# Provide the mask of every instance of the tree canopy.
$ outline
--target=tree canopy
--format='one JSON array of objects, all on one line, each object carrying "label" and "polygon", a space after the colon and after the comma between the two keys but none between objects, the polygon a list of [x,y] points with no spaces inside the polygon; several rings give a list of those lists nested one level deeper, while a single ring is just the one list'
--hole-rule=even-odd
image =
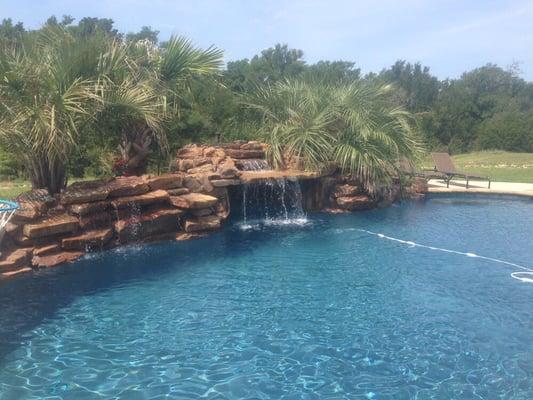
[{"label": "tree canopy", "polygon": [[[355,61],[326,60],[306,63],[303,51],[280,43],[246,59],[232,60],[223,65],[221,51],[215,48],[199,49],[183,36],[160,41],[158,30],[146,25],[136,32],[119,33],[111,19],[87,17],[77,21],[67,15],[60,18],[52,16],[37,30],[26,29],[22,23],[5,18],[0,24],[0,65],[2,100],[0,107],[0,175],[30,174],[28,157],[38,151],[35,144],[40,143],[49,154],[38,156],[52,169],[56,160],[63,160],[64,175],[103,175],[112,173],[118,160],[124,165],[144,153],[138,172],[166,163],[174,150],[188,142],[259,138],[270,141],[273,151],[283,144],[295,158],[303,154],[308,167],[334,159],[349,172],[375,178],[377,173],[392,168],[392,159],[404,155],[413,156],[408,147],[417,148],[422,141],[427,147],[456,153],[488,149],[533,152],[533,84],[522,79],[516,66],[505,69],[491,63],[466,72],[456,79],[439,80],[427,66],[401,60],[377,73],[362,74]],[[373,154],[379,154],[385,162],[373,162]],[[61,185],[64,178],[57,176],[54,191]],[[401,132],[403,137],[395,137],[393,132]]]}]

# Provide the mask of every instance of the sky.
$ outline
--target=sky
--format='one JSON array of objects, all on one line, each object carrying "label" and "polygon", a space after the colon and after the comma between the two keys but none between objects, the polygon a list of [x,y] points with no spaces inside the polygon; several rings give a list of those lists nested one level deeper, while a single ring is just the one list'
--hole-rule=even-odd
[{"label": "sky", "polygon": [[116,28],[123,32],[138,31],[144,24],[160,31],[160,39],[165,40],[172,34],[183,34],[202,47],[213,45],[225,50],[225,61],[248,58],[277,43],[284,43],[304,51],[305,60],[310,63],[325,59],[353,61],[364,72],[378,72],[400,59],[429,66],[432,73],[442,79],[459,77],[462,72],[493,62],[505,68],[517,62],[523,78],[533,82],[533,0],[326,0],[269,0],[70,0],[0,0],[0,19],[7,18],[23,22],[26,27],[37,28],[51,15],[61,16],[67,14],[79,19],[85,16],[112,18]]}]

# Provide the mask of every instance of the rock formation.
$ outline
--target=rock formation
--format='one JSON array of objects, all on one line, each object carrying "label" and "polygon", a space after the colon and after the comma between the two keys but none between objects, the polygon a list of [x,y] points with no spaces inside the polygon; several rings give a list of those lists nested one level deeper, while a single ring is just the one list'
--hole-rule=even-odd
[{"label": "rock formation", "polygon": [[[150,175],[121,177],[73,183],[57,197],[50,197],[45,190],[34,190],[18,197],[20,207],[6,227],[6,233],[1,244],[0,277],[7,277],[41,268],[50,267],[74,261],[89,251],[96,251],[136,241],[149,242],[157,240],[186,240],[203,236],[208,232],[219,228],[230,213],[228,188],[252,182],[255,176],[264,179],[277,179],[290,176],[305,181],[303,188],[304,207],[309,210],[328,210],[334,212],[344,212],[369,209],[378,206],[378,200],[365,193],[357,182],[336,175],[325,176],[297,170],[277,171],[250,171],[250,166],[265,165],[265,145],[257,142],[237,141],[216,147],[204,145],[188,145],[179,150],[169,173],[157,176]],[[414,193],[421,193],[425,189],[420,181],[413,188]]]}]

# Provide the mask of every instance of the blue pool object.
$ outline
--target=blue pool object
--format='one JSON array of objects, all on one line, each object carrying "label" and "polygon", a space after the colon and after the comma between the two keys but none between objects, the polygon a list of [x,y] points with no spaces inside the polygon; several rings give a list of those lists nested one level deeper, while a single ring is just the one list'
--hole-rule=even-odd
[{"label": "blue pool object", "polygon": [[91,255],[77,263],[0,283],[0,399],[178,398],[249,399],[415,399],[533,399],[533,284],[514,279],[510,273],[533,267],[533,201],[508,198],[441,196],[375,211],[343,215],[310,214],[306,224],[285,225],[253,223],[244,231],[237,221],[220,232],[198,241],[127,247]]}]

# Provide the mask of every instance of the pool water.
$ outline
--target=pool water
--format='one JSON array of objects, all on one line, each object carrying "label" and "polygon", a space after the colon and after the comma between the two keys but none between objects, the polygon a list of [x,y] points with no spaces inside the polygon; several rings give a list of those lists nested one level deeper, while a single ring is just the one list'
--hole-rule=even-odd
[{"label": "pool water", "polygon": [[533,399],[533,284],[514,279],[510,274],[521,269],[515,266],[474,256],[489,257],[527,268],[533,268],[533,201],[506,198],[438,197],[422,202],[407,203],[381,210],[347,215],[310,215],[307,225],[258,225],[242,231],[238,222],[207,238],[186,242],[124,248],[92,255],[77,263],[0,283],[0,399],[152,399],[166,398],[189,399],[343,399]]}]

